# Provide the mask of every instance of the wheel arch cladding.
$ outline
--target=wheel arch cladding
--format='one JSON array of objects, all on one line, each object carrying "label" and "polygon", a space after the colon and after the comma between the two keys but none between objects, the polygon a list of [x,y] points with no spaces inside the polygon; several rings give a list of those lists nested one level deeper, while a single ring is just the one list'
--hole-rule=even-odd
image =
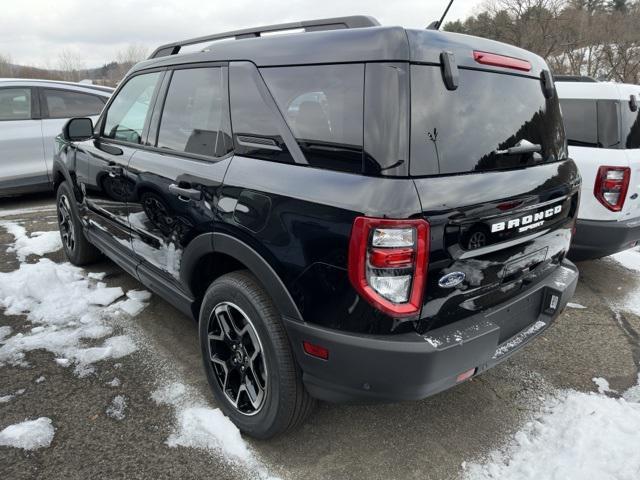
[{"label": "wheel arch cladding", "polygon": [[203,234],[194,239],[184,253],[181,266],[181,278],[196,300],[197,305],[211,282],[220,276],[231,271],[242,269],[247,269],[256,277],[268,293],[281,315],[299,321],[303,321],[301,313],[285,285],[271,265],[255,250],[244,242],[228,234],[215,232]]}]

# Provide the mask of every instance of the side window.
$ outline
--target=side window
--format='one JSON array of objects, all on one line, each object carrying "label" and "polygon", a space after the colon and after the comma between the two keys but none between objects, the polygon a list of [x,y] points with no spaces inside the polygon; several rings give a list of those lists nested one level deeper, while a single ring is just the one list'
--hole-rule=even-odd
[{"label": "side window", "polygon": [[174,70],[164,105],[159,129],[157,145],[160,148],[212,157],[221,157],[232,150],[228,114],[227,90],[224,84],[223,69],[219,67]]},{"label": "side window", "polygon": [[567,140],[569,145],[598,147],[598,139],[597,105],[595,100],[564,99],[560,101],[561,105]]},{"label": "side window", "polygon": [[27,88],[6,88],[4,89],[0,89],[0,120],[27,120],[31,118],[31,89]]},{"label": "side window", "polygon": [[307,160],[311,166],[351,172],[361,172],[363,164],[363,119],[364,65],[360,64],[309,66],[262,68],[261,72],[268,86]]},{"label": "side window", "polygon": [[103,131],[104,137],[138,144],[142,143],[142,133],[150,108],[150,102],[157,84],[160,77],[160,72],[155,72],[135,76],[131,78],[117,94],[110,106],[105,119]]},{"label": "side window", "polygon": [[44,89],[43,92],[45,104],[47,109],[49,118],[67,118],[91,116],[99,115],[105,103],[102,98],[97,96],[83,93],[51,89]]},{"label": "side window", "polygon": [[246,62],[235,62],[230,65],[229,74],[231,119],[233,128],[235,153],[261,159],[286,163],[293,163],[294,161],[283,139],[278,122],[277,114],[268,104],[268,93],[254,65]]}]

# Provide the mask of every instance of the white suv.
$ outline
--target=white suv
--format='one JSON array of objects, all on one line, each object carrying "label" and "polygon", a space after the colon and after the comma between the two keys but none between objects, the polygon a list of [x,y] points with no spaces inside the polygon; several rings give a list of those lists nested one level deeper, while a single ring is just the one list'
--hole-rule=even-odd
[{"label": "white suv", "polygon": [[556,86],[561,105],[570,155],[578,166],[583,180],[577,228],[570,254],[576,260],[600,258],[637,245],[640,240],[640,120],[639,112],[640,86],[597,81],[583,77],[571,78],[556,77]]},{"label": "white suv", "polygon": [[61,131],[63,126],[69,118],[90,116],[95,120],[113,91],[111,88],[85,84],[29,79],[0,79],[0,197],[10,195],[50,189],[52,184],[51,172],[55,138]]}]

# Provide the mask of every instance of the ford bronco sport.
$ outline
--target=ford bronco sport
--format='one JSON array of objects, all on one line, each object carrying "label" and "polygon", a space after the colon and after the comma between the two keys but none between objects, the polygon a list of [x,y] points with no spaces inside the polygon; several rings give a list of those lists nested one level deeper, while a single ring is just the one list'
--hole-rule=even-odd
[{"label": "ford bronco sport", "polygon": [[[316,401],[390,401],[420,399],[461,383],[502,361],[553,323],[574,292],[578,273],[565,256],[571,241],[579,200],[580,176],[568,156],[555,86],[545,61],[531,53],[500,43],[457,34],[381,26],[370,17],[349,17],[287,24],[226,33],[165,45],[130,70],[94,125],[90,119],[72,119],[60,135],[54,169],[59,222],[66,255],[73,264],[84,265],[104,254],[186,314],[198,318],[204,369],[219,405],[243,432],[265,439],[301,424]],[[209,43],[203,51],[181,54],[183,46]]]},{"label": "ford bronco sport", "polygon": [[576,225],[576,231],[569,254],[573,260],[583,260],[603,257],[640,244],[640,119],[637,102],[640,95],[640,86],[620,83],[590,81],[589,77],[557,77],[556,81],[570,154],[577,165],[582,178],[581,205]]}]

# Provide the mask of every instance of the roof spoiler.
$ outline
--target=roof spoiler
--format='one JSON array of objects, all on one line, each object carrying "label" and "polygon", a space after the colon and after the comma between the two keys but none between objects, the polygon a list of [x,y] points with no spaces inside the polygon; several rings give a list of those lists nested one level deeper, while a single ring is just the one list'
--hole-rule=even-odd
[{"label": "roof spoiler", "polygon": [[248,38],[255,38],[259,37],[264,33],[278,32],[303,29],[305,32],[316,31],[359,28],[380,26],[380,24],[375,18],[368,16],[347,16],[306,21],[302,21],[271,25],[226,32],[194,38],[172,43],[166,44],[159,47],[151,54],[150,59],[166,56],[179,54],[181,47],[225,39],[233,39],[238,40]]},{"label": "roof spoiler", "polygon": [[574,75],[554,75],[553,77],[554,81],[559,82],[568,82],[589,83],[598,83],[598,81],[590,76]]}]

